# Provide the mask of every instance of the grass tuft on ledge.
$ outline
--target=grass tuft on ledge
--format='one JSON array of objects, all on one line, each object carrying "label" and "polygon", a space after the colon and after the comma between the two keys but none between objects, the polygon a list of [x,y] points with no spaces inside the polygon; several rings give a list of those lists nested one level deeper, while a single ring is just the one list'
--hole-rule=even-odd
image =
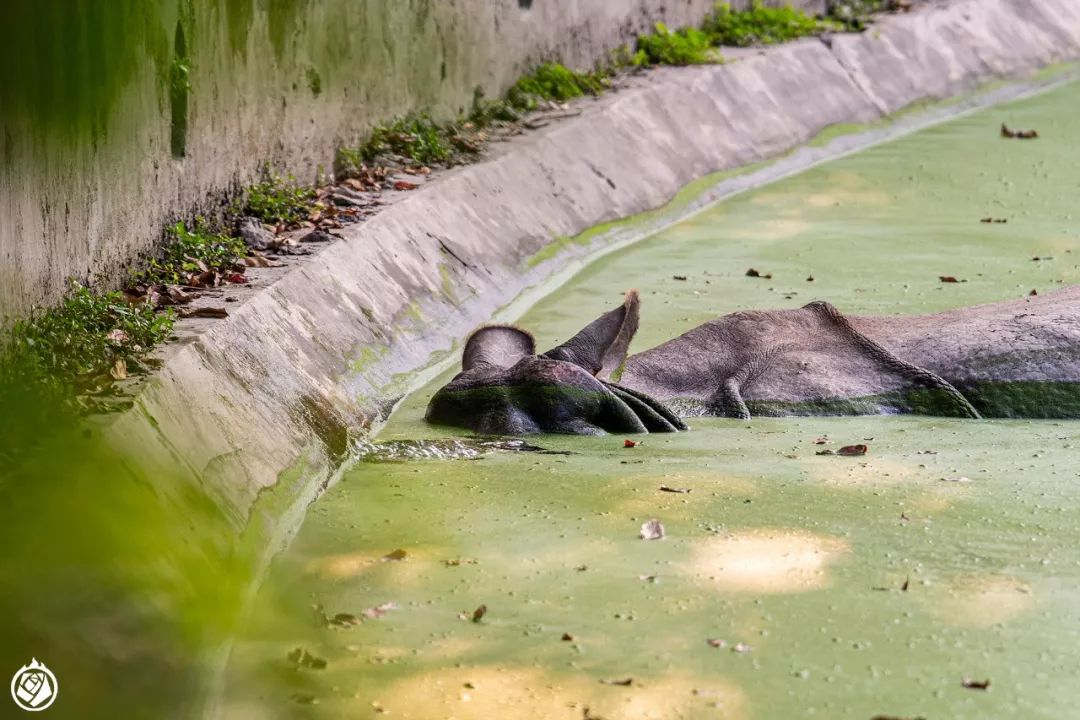
[{"label": "grass tuft on ledge", "polygon": [[0,378],[7,381],[17,377],[23,382],[66,387],[75,392],[85,391],[104,378],[121,379],[142,366],[151,350],[171,335],[175,318],[173,311],[158,312],[148,304],[129,304],[121,292],[99,294],[80,284],[73,282],[70,293],[60,305],[32,315],[15,323],[0,353]]},{"label": "grass tuft on ledge", "polygon": [[637,37],[637,51],[633,58],[635,65],[668,65],[681,66],[721,62],[722,58],[714,49],[712,39],[707,32],[694,28],[686,28],[675,31],[670,30],[664,23],[656,23],[654,33]]},{"label": "grass tuft on ledge", "polygon": [[747,10],[734,11],[728,3],[718,3],[704,24],[704,30],[709,36],[713,44],[742,47],[777,44],[828,31],[842,29],[838,23],[828,20],[818,20],[791,6],[767,7],[759,0],[755,0]]},{"label": "grass tuft on ledge", "polygon": [[137,283],[152,285],[162,284],[171,285],[187,285],[191,275],[207,272],[214,272],[225,275],[248,253],[243,239],[213,232],[202,217],[196,219],[194,227],[189,229],[184,222],[178,222],[168,230],[171,240],[164,250],[162,257],[151,259],[144,270],[134,273],[132,279]]},{"label": "grass tuft on ledge", "polygon": [[246,190],[243,200],[233,204],[230,212],[239,216],[253,216],[268,224],[287,226],[293,226],[307,219],[315,199],[315,190],[310,186],[299,184],[293,175],[283,176],[270,172],[265,181],[252,185]]}]

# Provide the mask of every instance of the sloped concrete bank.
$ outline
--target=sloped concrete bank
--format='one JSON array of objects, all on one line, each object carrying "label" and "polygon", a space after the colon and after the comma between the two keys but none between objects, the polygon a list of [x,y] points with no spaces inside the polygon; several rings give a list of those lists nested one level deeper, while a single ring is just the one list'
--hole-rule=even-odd
[{"label": "sloped concrete bank", "polygon": [[959,95],[994,77],[1019,77],[1055,62],[1080,56],[1080,7],[1072,0],[960,0],[886,18],[868,33],[801,42],[751,54],[727,65],[657,71],[630,89],[581,105],[582,115],[510,142],[485,161],[451,173],[345,233],[345,239],[279,278],[186,345],[174,349],[161,372],[140,391],[133,409],[111,420],[105,434],[138,452],[149,477],[182,475],[211,495],[263,558],[274,552],[346,454],[346,434],[374,430],[417,373],[451,352],[459,340],[530,286],[543,282],[576,257],[602,249],[613,237],[601,234],[587,244],[551,244],[596,225],[661,206],[687,184],[707,174],[763,160],[806,142],[831,124],[871,122],[921,100]]}]

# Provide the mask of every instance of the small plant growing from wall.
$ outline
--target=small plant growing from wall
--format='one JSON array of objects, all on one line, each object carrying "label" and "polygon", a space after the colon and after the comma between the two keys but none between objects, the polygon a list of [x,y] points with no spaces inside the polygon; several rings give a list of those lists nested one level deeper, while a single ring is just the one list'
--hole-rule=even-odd
[{"label": "small plant growing from wall", "polygon": [[236,215],[253,216],[268,224],[287,226],[292,226],[308,218],[315,195],[313,188],[298,183],[295,177],[291,175],[283,176],[268,172],[267,179],[248,188],[243,199],[233,205],[231,212]]},{"label": "small plant growing from wall", "polygon": [[150,351],[170,335],[175,320],[172,311],[158,312],[148,304],[129,304],[121,292],[99,294],[78,283],[73,283],[66,299],[58,306],[33,315],[16,323],[4,348],[0,348],[0,377],[21,377],[23,381],[53,386],[69,386],[75,391],[89,391],[113,379],[122,379],[142,365]]},{"label": "small plant growing from wall", "polygon": [[721,58],[713,49],[713,44],[707,32],[694,28],[688,28],[672,31],[664,23],[656,23],[654,34],[639,36],[637,43],[637,53],[635,57],[639,64],[655,65],[659,64],[680,66],[718,62]]},{"label": "small plant growing from wall", "polygon": [[178,222],[168,230],[171,239],[160,258],[151,259],[146,269],[133,275],[134,282],[145,284],[190,285],[190,275],[209,272],[224,275],[232,271],[234,265],[246,255],[247,250],[243,240],[211,231],[204,218],[197,218],[194,227],[190,228],[183,222]]},{"label": "small plant growing from wall", "polygon": [[777,7],[767,7],[759,0],[755,0],[746,11],[734,11],[728,3],[718,3],[704,25],[704,29],[715,45],[744,46],[777,44],[832,29],[838,29],[838,25],[833,22],[816,20],[802,11],[789,6]]}]

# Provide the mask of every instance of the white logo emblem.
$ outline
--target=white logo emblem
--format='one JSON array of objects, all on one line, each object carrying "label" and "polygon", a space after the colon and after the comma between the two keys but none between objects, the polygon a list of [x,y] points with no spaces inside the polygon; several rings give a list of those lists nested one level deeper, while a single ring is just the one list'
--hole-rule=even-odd
[{"label": "white logo emblem", "polygon": [[54,702],[58,693],[58,686],[55,675],[43,664],[33,659],[29,665],[25,665],[17,671],[12,679],[11,688],[12,698],[21,709],[33,712],[45,710]]}]

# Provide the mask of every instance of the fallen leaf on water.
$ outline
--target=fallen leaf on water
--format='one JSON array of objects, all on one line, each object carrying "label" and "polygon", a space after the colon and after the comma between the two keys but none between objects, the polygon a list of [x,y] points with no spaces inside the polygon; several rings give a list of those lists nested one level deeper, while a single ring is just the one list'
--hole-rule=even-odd
[{"label": "fallen leaf on water", "polygon": [[407,191],[414,190],[420,186],[418,184],[402,180],[398,180],[393,183],[393,189],[400,191]]},{"label": "fallen leaf on water", "polygon": [[361,624],[362,620],[358,617],[349,613],[337,613],[329,623],[330,624],[344,627],[353,626]]},{"label": "fallen leaf on water", "polygon": [[677,281],[685,281],[687,280],[687,276],[679,275],[673,275],[673,279]]},{"label": "fallen leaf on water", "polygon": [[846,456],[861,456],[866,454],[869,448],[864,444],[857,444],[840,447],[836,452],[837,455]]},{"label": "fallen leaf on water", "polygon": [[229,282],[235,284],[246,284],[250,281],[243,274],[237,273],[228,274],[225,279]]},{"label": "fallen leaf on water", "polygon": [[967,483],[972,481],[964,476],[949,476],[947,477],[943,477],[939,480],[946,482]]},{"label": "fallen leaf on water", "polygon": [[651,583],[655,583],[657,580],[657,575],[639,575],[639,580]]},{"label": "fallen leaf on water", "polygon": [[640,537],[645,540],[650,540],[661,539],[665,537],[665,529],[658,519],[651,519],[642,525],[640,532]]},{"label": "fallen leaf on water", "polygon": [[1003,218],[984,217],[980,219],[981,223],[991,224],[989,223],[999,224],[1003,224],[1008,222],[1008,220]]},{"label": "fallen leaf on water", "polygon": [[583,572],[587,570],[587,565],[579,565],[574,568],[575,570],[579,572]]},{"label": "fallen leaf on water", "polygon": [[469,565],[474,565],[478,563],[478,560],[467,558],[455,558],[442,561],[445,567],[455,567],[468,564]]},{"label": "fallen leaf on water", "polygon": [[397,609],[396,603],[391,602],[387,602],[380,605],[366,609],[361,612],[362,616],[369,619],[375,619],[381,617],[389,612],[389,611]]},{"label": "fallen leaf on water", "polygon": [[748,652],[752,649],[751,646],[741,642],[735,644],[732,648],[733,651],[739,653],[744,653]]},{"label": "fallen leaf on water", "polygon": [[940,282],[945,283],[956,283],[961,282],[954,276],[939,276]]},{"label": "fallen leaf on water", "polygon": [[561,640],[565,642],[570,642],[574,640],[574,637],[569,633],[563,633]]},{"label": "fallen leaf on water", "polygon": [[713,638],[705,640],[708,645],[714,648],[724,648],[728,646],[726,640],[718,638]]},{"label": "fallen leaf on water", "polygon": [[814,282],[815,280],[816,279],[812,276],[808,276],[806,279],[807,282]]},{"label": "fallen leaf on water", "polygon": [[910,586],[910,577],[907,577],[903,583],[900,588],[902,592],[907,592]]},{"label": "fallen leaf on water", "polygon": [[383,561],[400,561],[406,559],[407,555],[407,551],[403,549],[397,549],[380,558]]},{"label": "fallen leaf on water", "polygon": [[312,655],[305,649],[298,647],[288,654],[287,658],[289,662],[298,668],[323,669],[328,665],[326,660]]},{"label": "fallen leaf on water", "polygon": [[966,677],[962,679],[962,686],[969,689],[982,690],[987,690],[992,682],[988,679],[979,681]]},{"label": "fallen leaf on water", "polygon": [[1004,123],[1002,123],[1000,132],[1001,137],[1010,139],[1014,138],[1019,139],[1034,139],[1038,137],[1037,131],[1033,129],[1027,130],[1012,130]]},{"label": "fallen leaf on water", "polygon": [[772,274],[770,273],[763,274],[753,268],[751,268],[746,271],[745,276],[750,277],[768,279],[772,279]]},{"label": "fallen leaf on water", "polygon": [[628,439],[624,439],[624,448],[633,448],[640,444],[636,441]]},{"label": "fallen leaf on water", "polygon": [[486,615],[487,611],[486,605],[482,604],[474,610],[471,617],[471,621],[475,623],[479,623],[484,616]]},{"label": "fallen leaf on water", "polygon": [[115,380],[125,380],[128,376],[126,362],[123,358],[119,358],[115,362],[109,373]]},{"label": "fallen leaf on water", "polygon": [[633,685],[633,679],[628,677],[629,678],[613,679],[601,679],[600,682],[605,685],[622,686],[628,687]]},{"label": "fallen leaf on water", "polygon": [[185,318],[215,318],[219,319],[228,317],[228,313],[226,309],[222,308],[206,307],[181,310],[180,317]]},{"label": "fallen leaf on water", "polygon": [[660,485],[659,490],[663,492],[682,494],[688,494],[692,492],[692,488],[678,488],[665,485]]},{"label": "fallen leaf on water", "polygon": [[1030,295],[1028,296],[1037,296],[1038,294],[1037,290],[1036,289],[1032,289],[1028,294]]}]

